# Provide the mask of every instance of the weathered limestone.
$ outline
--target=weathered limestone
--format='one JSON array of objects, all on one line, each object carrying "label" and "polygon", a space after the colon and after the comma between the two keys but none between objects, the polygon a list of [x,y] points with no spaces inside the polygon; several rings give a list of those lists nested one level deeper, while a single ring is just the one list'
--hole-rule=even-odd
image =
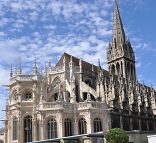
[{"label": "weathered limestone", "polygon": [[[114,2],[114,19],[112,43],[109,43],[107,54],[107,59],[109,67],[109,72],[101,68],[100,61],[98,66],[93,65],[66,53],[64,53],[54,68],[49,61],[48,69],[45,63],[44,72],[39,71],[35,60],[33,65],[32,74],[24,74],[22,71],[21,65],[19,65],[17,72],[13,73],[11,65],[10,78],[10,90],[9,101],[6,107],[5,136],[5,143],[22,143],[31,141],[42,140],[60,137],[99,132],[106,132],[111,128],[119,127],[127,131],[139,130],[142,131],[156,131],[156,91],[151,87],[146,86],[136,81],[135,58],[134,52],[129,40],[126,38],[124,30],[116,1]],[[83,138],[84,143],[90,143],[95,141],[90,138]],[[18,135],[12,133],[16,130],[18,130]],[[17,125],[14,119],[15,116],[18,120]]]}]

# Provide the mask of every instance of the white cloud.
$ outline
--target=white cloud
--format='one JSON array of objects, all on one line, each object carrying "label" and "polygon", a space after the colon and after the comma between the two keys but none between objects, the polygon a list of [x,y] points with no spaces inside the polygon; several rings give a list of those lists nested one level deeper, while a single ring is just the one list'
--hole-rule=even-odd
[{"label": "white cloud", "polygon": [[10,5],[12,9],[17,10],[21,10],[22,8],[22,4],[18,2],[12,2]]},{"label": "white cloud", "polygon": [[[4,85],[8,85],[9,81],[9,69],[1,65],[0,66],[0,80],[1,78],[0,83],[0,109],[3,110],[5,109],[6,104],[6,100],[8,97],[8,93],[6,88],[1,86]],[[5,112],[1,111],[0,112],[0,119],[4,119],[5,117]],[[4,126],[4,123],[3,125],[1,121],[0,123],[0,127]]]},{"label": "white cloud", "polygon": [[142,66],[141,62],[137,62],[136,64],[136,68],[140,68]]},{"label": "white cloud", "polygon": [[[39,59],[37,61],[39,66],[44,64],[45,61],[51,60],[53,65],[55,64],[60,57],[62,53],[67,52],[71,54],[89,62],[97,65],[98,58],[101,58],[101,63],[103,67],[107,68],[106,64],[106,50],[108,42],[111,37],[112,31],[112,26],[113,0],[94,0],[86,2],[87,1],[71,0],[33,0],[29,1],[23,0],[18,0],[14,1],[10,0],[0,0],[0,28],[5,31],[0,30],[0,65],[0,72],[1,84],[7,82],[9,68],[7,67],[12,63],[16,68],[20,56],[23,64],[23,68],[25,72],[31,72],[32,64],[35,56]],[[153,50],[150,44],[143,40],[139,38],[133,38],[131,40],[133,44],[136,51],[147,51]],[[126,0],[132,5],[138,1]],[[139,61],[136,66],[138,68],[142,66],[142,63]],[[130,37],[137,37],[130,33]],[[118,2],[123,6],[122,0]],[[141,60],[140,56],[138,59]]]},{"label": "white cloud", "polygon": [[0,36],[1,38],[7,36],[5,35],[7,34],[2,31],[0,31]]},{"label": "white cloud", "polygon": [[0,79],[0,85],[7,85],[9,82],[9,73],[10,69],[0,65],[0,77],[1,81]]}]

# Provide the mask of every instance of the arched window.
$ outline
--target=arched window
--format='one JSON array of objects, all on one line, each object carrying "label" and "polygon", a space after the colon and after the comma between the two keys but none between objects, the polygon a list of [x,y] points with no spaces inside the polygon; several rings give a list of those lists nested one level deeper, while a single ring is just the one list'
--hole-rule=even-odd
[{"label": "arched window", "polygon": [[114,74],[115,74],[115,66],[113,64],[111,68],[111,73]]},{"label": "arched window", "polygon": [[13,139],[13,140],[17,140],[18,136],[18,121],[17,117],[14,117],[13,120],[13,124],[12,128],[13,127],[12,134],[13,136],[12,135]]},{"label": "arched window", "polygon": [[57,138],[57,123],[55,119],[53,118],[49,120],[47,125],[48,129],[48,139]]},{"label": "arched window", "polygon": [[59,77],[57,77],[53,80],[52,84],[52,88],[54,88],[61,83],[61,81]]},{"label": "arched window", "polygon": [[98,132],[102,131],[102,124],[100,119],[99,118],[95,118],[94,121],[93,125],[94,123],[94,132]]},{"label": "arched window", "polygon": [[71,136],[72,134],[72,123],[71,119],[65,119],[64,124],[64,128],[65,136]]},{"label": "arched window", "polygon": [[82,117],[79,121],[79,134],[86,134],[87,132],[87,123],[85,119],[83,118]]},{"label": "arched window", "polygon": [[13,94],[13,99],[15,102],[18,101],[18,94],[16,89]]},{"label": "arched window", "polygon": [[130,68],[130,64],[128,62],[127,65],[127,77],[129,81],[131,78]]},{"label": "arched window", "polygon": [[29,115],[25,117],[24,120],[24,138],[25,142],[31,142],[32,140],[32,116]]},{"label": "arched window", "polygon": [[26,92],[24,95],[24,100],[27,101],[33,100],[32,99],[32,93],[30,92]]},{"label": "arched window", "polygon": [[85,82],[86,84],[92,87],[92,84],[90,79],[86,79]]},{"label": "arched window", "polygon": [[119,76],[120,72],[120,66],[118,62],[116,66],[117,73]]}]

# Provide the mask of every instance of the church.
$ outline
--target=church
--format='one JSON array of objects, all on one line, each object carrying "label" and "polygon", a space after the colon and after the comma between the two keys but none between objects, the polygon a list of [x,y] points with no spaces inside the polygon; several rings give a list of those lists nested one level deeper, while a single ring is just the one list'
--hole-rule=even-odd
[{"label": "church", "polygon": [[108,71],[102,68],[99,61],[98,65],[94,65],[66,53],[65,52],[54,67],[52,67],[50,62],[45,65],[43,73],[39,71],[35,59],[31,74],[24,74],[20,64],[16,73],[13,74],[12,67],[10,73],[10,81],[9,85],[10,93],[8,103],[6,107],[5,134],[5,143],[23,143],[70,136],[101,132],[101,131],[106,132],[113,128],[121,128],[127,131],[139,130],[142,131],[156,131],[156,90],[143,84],[139,83],[136,79],[135,54],[129,40],[126,36],[121,19],[117,3],[116,0],[114,2],[114,8],[113,29],[112,40],[109,44],[107,50],[107,55]]}]

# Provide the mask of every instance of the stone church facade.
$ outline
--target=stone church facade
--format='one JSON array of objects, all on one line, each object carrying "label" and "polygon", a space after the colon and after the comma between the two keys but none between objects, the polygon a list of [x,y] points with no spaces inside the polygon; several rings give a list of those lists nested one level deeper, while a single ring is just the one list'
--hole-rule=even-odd
[{"label": "stone church facade", "polygon": [[8,103],[6,107],[5,134],[5,143],[23,143],[33,141],[49,139],[60,137],[84,134],[100,132],[106,132],[111,128],[119,127],[127,131],[139,130],[142,131],[152,131],[156,130],[156,91],[152,88],[140,83],[136,79],[135,55],[130,42],[126,37],[118,8],[116,0],[114,3],[114,18],[112,42],[108,44],[107,54],[107,58],[109,69],[108,71],[101,68],[100,60],[98,66],[93,65],[66,53],[64,53],[54,68],[52,67],[50,62],[44,68],[44,73],[40,72],[38,69],[35,60],[34,62],[32,74],[24,74],[20,64],[16,73],[10,72],[10,94]]}]

